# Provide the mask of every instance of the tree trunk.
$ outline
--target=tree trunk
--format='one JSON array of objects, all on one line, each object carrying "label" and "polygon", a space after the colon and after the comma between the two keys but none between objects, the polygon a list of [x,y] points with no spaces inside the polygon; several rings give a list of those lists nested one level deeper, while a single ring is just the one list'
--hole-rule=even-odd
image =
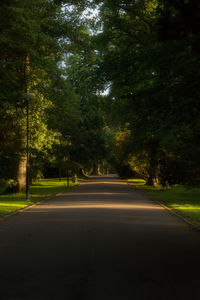
[{"label": "tree trunk", "polygon": [[27,162],[26,158],[22,158],[19,162],[18,172],[17,179],[19,192],[25,191],[26,185],[26,162]]},{"label": "tree trunk", "polygon": [[97,175],[98,173],[98,165],[96,164],[93,165],[92,175]]},{"label": "tree trunk", "polygon": [[150,154],[151,152],[150,157],[149,166],[148,175],[148,179],[146,185],[149,185],[154,186],[154,184],[156,180],[156,151],[157,153],[156,149],[156,145],[153,145]]},{"label": "tree trunk", "polygon": [[146,185],[153,186],[154,186],[154,181],[152,177],[149,177],[146,183]]},{"label": "tree trunk", "polygon": [[59,169],[59,181],[61,181],[62,173],[62,171],[60,167]]},{"label": "tree trunk", "polygon": [[12,172],[10,175],[10,179],[13,179],[15,183],[14,185],[9,187],[8,190],[8,192],[21,192],[25,191],[26,187],[26,158],[22,158],[14,163],[13,162],[12,168]]}]

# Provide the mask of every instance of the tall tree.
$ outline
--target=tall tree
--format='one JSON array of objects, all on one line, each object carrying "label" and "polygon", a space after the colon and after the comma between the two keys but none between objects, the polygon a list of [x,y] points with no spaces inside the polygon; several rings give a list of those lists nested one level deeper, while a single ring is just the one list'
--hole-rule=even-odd
[{"label": "tall tree", "polygon": [[[78,32],[76,26],[71,24],[70,9],[67,16],[63,9],[63,1],[46,1],[48,0],[24,1],[13,0],[1,3],[0,11],[1,19],[0,24],[1,28],[0,35],[0,64],[1,68],[0,79],[1,84],[0,101],[0,126],[6,130],[1,135],[0,153],[1,153],[0,163],[2,167],[0,177],[9,178],[16,178],[18,165],[25,152],[25,132],[26,124],[25,116],[26,102],[23,95],[27,92],[31,92],[35,95],[30,104],[30,119],[31,149],[32,157],[40,158],[42,153],[47,154],[49,148],[54,141],[55,134],[51,128],[48,128],[48,121],[47,111],[53,104],[54,98],[51,91],[53,79],[52,74],[58,72],[63,56],[67,50],[66,43],[69,37],[73,40],[73,31]],[[39,163],[34,163],[37,169]]]},{"label": "tall tree", "polygon": [[111,85],[110,92],[110,100],[113,110],[113,118],[117,119],[123,130],[130,130],[130,135],[126,137],[129,144],[129,154],[126,150],[127,156],[126,161],[130,161],[131,166],[146,177],[151,185],[156,178],[163,184],[179,182],[188,182],[192,179],[199,179],[199,120],[197,111],[199,110],[199,90],[198,86],[199,76],[199,34],[197,29],[199,22],[199,3],[195,1],[144,1],[125,1],[103,2],[101,7],[102,33],[98,34],[99,46],[103,58],[102,69],[105,79]]}]

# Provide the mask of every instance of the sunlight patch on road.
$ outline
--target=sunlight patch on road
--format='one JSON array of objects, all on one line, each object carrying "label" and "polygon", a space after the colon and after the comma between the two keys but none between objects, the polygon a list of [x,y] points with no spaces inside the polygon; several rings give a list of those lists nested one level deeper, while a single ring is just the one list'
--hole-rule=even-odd
[{"label": "sunlight patch on road", "polygon": [[100,185],[104,184],[109,185],[114,185],[112,184],[117,185],[127,185],[127,183],[123,181],[98,181],[100,182],[94,181],[85,181],[87,182],[83,182],[82,185],[94,185],[92,184],[96,185]]},{"label": "sunlight patch on road", "polygon": [[[79,197],[83,195],[85,196],[86,195],[133,195],[130,193],[126,192],[124,193],[125,192],[122,193],[118,192],[120,193],[116,192],[115,193],[111,192],[93,192],[95,193],[91,192],[86,192],[76,193],[72,192],[72,193],[69,192],[65,194],[68,196],[79,196]],[[64,194],[62,193],[58,194],[61,196]]]},{"label": "sunlight patch on road", "polygon": [[163,208],[159,206],[155,205],[147,205],[131,204],[127,204],[107,203],[98,203],[100,202],[94,203],[89,203],[77,202],[75,203],[68,204],[46,205],[42,205],[42,209],[108,209],[127,210],[163,210]]}]

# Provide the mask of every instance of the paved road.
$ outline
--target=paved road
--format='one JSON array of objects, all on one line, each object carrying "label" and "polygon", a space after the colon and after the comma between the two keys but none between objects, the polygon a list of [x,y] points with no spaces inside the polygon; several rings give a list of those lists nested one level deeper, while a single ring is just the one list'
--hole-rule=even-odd
[{"label": "paved road", "polygon": [[125,183],[117,178],[108,176],[92,178],[69,192],[27,210],[17,216],[8,219],[0,224],[0,300],[79,300],[118,300],[160,300],[164,299],[171,300],[187,299],[192,300],[200,299],[200,234],[143,195],[135,191]]}]

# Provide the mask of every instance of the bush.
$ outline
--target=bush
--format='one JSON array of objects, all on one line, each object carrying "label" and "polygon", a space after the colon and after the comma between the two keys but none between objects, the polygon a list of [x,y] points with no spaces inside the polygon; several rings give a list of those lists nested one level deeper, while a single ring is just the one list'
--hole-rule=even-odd
[{"label": "bush", "polygon": [[7,193],[14,193],[18,192],[19,189],[18,182],[12,179],[10,179],[6,182],[6,186],[5,191]]}]

